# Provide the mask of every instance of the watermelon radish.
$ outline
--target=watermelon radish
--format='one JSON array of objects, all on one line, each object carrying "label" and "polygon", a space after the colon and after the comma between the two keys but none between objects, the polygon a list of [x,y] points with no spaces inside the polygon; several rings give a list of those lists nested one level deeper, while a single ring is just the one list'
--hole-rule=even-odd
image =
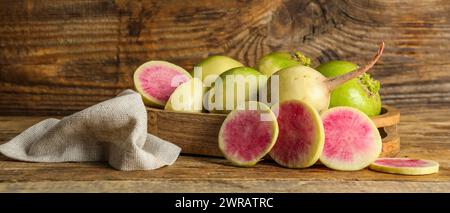
[{"label": "watermelon radish", "polygon": [[381,137],[376,127],[371,119],[362,112],[354,108],[348,107],[336,107],[325,111],[321,114],[325,133],[325,145],[320,160],[323,164],[330,168],[338,170],[349,171],[359,170],[368,166],[376,160],[380,154],[382,146]]},{"label": "watermelon radish", "polygon": [[165,106],[164,110],[168,111],[185,112],[202,112],[203,96],[205,92],[205,88],[202,81],[198,78],[193,78],[177,87],[170,97]]},{"label": "watermelon radish", "polygon": [[[195,66],[201,68],[202,74],[202,76],[195,76],[202,79],[201,80],[206,84],[206,86],[210,87],[210,83],[214,82],[216,78],[224,72],[233,68],[245,66],[243,64],[230,57],[222,55],[213,55],[215,56],[210,56],[203,60]],[[192,76],[194,76],[195,72],[191,72]]]},{"label": "watermelon radish", "polygon": [[[219,147],[225,157],[236,165],[243,166],[250,166],[254,165],[269,152],[275,143],[278,135],[278,127],[276,118],[274,114],[267,105],[257,102],[246,102],[246,107],[242,110],[237,109],[230,112],[227,116],[220,129],[218,139]],[[253,104],[258,107],[254,109],[248,108]]]},{"label": "watermelon radish", "polygon": [[258,60],[257,65],[257,69],[262,73],[268,76],[270,76],[274,73],[282,69],[293,66],[301,64],[307,66],[311,66],[311,59],[298,52],[292,55],[290,53],[284,52],[272,52],[262,57],[262,58]]},{"label": "watermelon radish", "polygon": [[[238,106],[243,104],[247,101],[256,101],[259,87],[260,87],[260,82],[266,82],[266,77],[255,69],[248,67],[237,67],[224,72],[218,77],[214,83],[214,86],[205,94],[205,108],[212,113],[216,113],[227,114]],[[263,81],[260,80],[262,77]]]},{"label": "watermelon radish", "polygon": [[180,67],[171,63],[164,61],[149,61],[138,67],[134,73],[134,82],[136,90],[140,93],[143,98],[145,104],[150,106],[163,108],[173,91],[182,83],[187,81],[192,78],[187,71]]},{"label": "watermelon radish", "polygon": [[[329,108],[332,108],[338,106],[347,106],[359,109],[367,115],[370,116],[375,116],[381,114],[381,98],[379,92],[380,86],[380,82],[372,78],[370,74],[364,73],[358,77],[347,82],[335,88],[331,93]],[[338,60],[340,61],[330,61],[319,66],[315,69],[326,77],[333,77],[350,72],[358,68],[356,64],[346,61]]]},{"label": "watermelon radish", "polygon": [[288,101],[285,101],[273,107],[273,111],[278,115],[277,120],[279,128],[279,135],[277,141],[272,149],[269,153],[272,159],[276,161],[280,165],[291,168],[305,168],[313,165],[320,158],[324,144],[324,130],[320,116],[316,110],[310,104],[296,100],[292,100]]},{"label": "watermelon radish", "polygon": [[437,173],[439,169],[439,165],[437,162],[430,160],[415,159],[405,158],[379,158],[373,163],[369,167],[370,169],[375,171],[388,173],[408,175],[423,175],[428,174]]},{"label": "watermelon radish", "polygon": [[278,78],[278,81],[273,81],[279,88],[278,100],[281,102],[285,100],[292,100],[292,99],[304,101],[313,106],[317,111],[321,112],[329,108],[330,99],[330,95],[333,90],[348,81],[361,75],[371,69],[375,65],[382,55],[384,48],[384,43],[381,43],[377,52],[371,61],[364,66],[352,71],[329,79],[316,70],[310,67],[301,65],[290,66],[274,73],[268,80],[268,87],[272,88],[272,79]]}]

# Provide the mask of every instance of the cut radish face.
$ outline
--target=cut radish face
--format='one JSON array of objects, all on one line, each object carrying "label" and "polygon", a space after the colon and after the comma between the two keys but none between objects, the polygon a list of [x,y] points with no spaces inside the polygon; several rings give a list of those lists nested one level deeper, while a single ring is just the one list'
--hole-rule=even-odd
[{"label": "cut radish face", "polygon": [[166,103],[170,96],[177,87],[181,84],[191,79],[190,75],[187,71],[180,67],[171,63],[163,61],[149,61],[140,66],[134,73],[134,82],[136,90],[141,94],[145,103],[150,106],[159,107],[163,107]]},{"label": "cut radish face", "polygon": [[325,145],[320,160],[323,164],[330,168],[338,170],[349,171],[359,170],[368,166],[377,159],[381,152],[382,146],[381,137],[376,127],[371,119],[359,110],[349,107],[336,107],[325,111],[322,115],[322,119],[325,131]]},{"label": "cut radish face", "polygon": [[[235,110],[229,113],[221,127],[219,133],[218,141],[220,149],[226,158],[235,164],[241,166],[251,166],[255,164],[268,153],[275,143],[278,133],[278,127],[275,115],[273,113],[267,105],[257,102],[252,102],[259,106],[257,110],[251,110],[247,107],[243,110]],[[247,101],[247,106],[250,104]]]},{"label": "cut radish face", "polygon": [[439,169],[439,165],[437,162],[430,160],[415,159],[403,158],[378,158],[375,162],[371,164],[369,168],[375,171],[389,173],[407,175],[423,175],[428,174],[437,173]]},{"label": "cut radish face", "polygon": [[305,168],[313,165],[320,158],[324,144],[324,130],[321,119],[317,111],[310,105],[304,102],[294,100],[289,101],[285,101],[274,107],[273,110],[277,115],[277,120],[279,128],[279,135],[276,143],[270,152],[270,157],[280,165],[291,168]]}]

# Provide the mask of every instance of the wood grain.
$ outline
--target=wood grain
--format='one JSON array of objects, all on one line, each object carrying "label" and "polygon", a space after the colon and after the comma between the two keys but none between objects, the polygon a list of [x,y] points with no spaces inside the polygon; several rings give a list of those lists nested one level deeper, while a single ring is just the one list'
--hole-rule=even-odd
[{"label": "wood grain", "polygon": [[[402,141],[402,149],[398,156],[403,157],[421,158],[434,160],[440,163],[440,171],[436,174],[421,176],[407,176],[379,173],[365,169],[357,172],[342,172],[330,170],[320,164],[307,169],[288,169],[280,167],[270,161],[264,161],[252,168],[242,168],[231,166],[225,159],[182,155],[174,165],[151,171],[141,171],[123,172],[114,170],[105,163],[29,163],[10,160],[0,154],[0,191],[5,192],[450,192],[450,124],[449,120],[450,112],[445,106],[437,108],[412,108],[400,110],[402,114],[399,130]],[[0,143],[6,142],[23,130],[46,117],[8,116],[1,116],[0,121]]]},{"label": "wood grain", "polygon": [[299,50],[313,58],[315,64],[334,59],[343,59],[361,63],[370,58],[375,51],[377,42],[385,40],[386,49],[381,61],[373,68],[373,75],[383,83],[381,92],[384,103],[399,107],[418,106],[448,106],[450,102],[450,50],[450,2],[441,0],[420,1],[396,0],[382,0],[364,1],[352,0],[338,1],[310,0],[251,0],[247,1],[197,0],[193,1],[171,0],[162,1],[156,0],[141,1],[121,0],[0,0],[0,114],[56,114],[66,115],[113,96],[122,90],[133,86],[132,73],[140,64],[152,59],[168,60],[189,69],[201,59],[211,54],[225,54],[236,58],[252,67],[258,58],[267,53],[276,50],[294,51]]}]

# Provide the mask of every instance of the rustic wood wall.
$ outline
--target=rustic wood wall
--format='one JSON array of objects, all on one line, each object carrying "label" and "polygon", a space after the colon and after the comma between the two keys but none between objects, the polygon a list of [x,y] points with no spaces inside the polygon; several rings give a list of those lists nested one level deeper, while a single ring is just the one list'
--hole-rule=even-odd
[{"label": "rustic wood wall", "polygon": [[113,96],[123,89],[132,87],[132,72],[142,63],[151,59],[161,59],[171,61],[189,69],[202,58],[212,54],[226,54],[237,58],[251,66],[262,55],[274,50],[300,50],[313,57],[316,64],[333,59],[344,59],[360,63],[370,57],[376,50],[378,42],[384,40],[387,46],[382,60],[374,69],[374,76],[382,82],[382,97],[384,102],[400,107],[407,106],[450,106],[450,1],[442,0],[413,1],[407,0],[347,0],[343,1],[307,0],[198,0],[191,1],[173,0],[129,1],[125,0],[0,0],[0,114],[68,114]]}]

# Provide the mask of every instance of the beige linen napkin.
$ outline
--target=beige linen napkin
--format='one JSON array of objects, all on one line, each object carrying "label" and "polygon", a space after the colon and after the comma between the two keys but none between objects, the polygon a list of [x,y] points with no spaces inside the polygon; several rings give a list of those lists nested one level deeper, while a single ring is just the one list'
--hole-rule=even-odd
[{"label": "beige linen napkin", "polygon": [[62,119],[47,119],[29,128],[5,144],[0,145],[0,153],[12,159],[35,162],[65,162],[70,161],[74,162],[89,161],[108,161],[111,166],[119,170],[150,170],[173,164],[179,155],[181,149],[173,144],[147,133],[147,113],[140,95],[132,90],[126,90],[114,98],[100,103]]}]

